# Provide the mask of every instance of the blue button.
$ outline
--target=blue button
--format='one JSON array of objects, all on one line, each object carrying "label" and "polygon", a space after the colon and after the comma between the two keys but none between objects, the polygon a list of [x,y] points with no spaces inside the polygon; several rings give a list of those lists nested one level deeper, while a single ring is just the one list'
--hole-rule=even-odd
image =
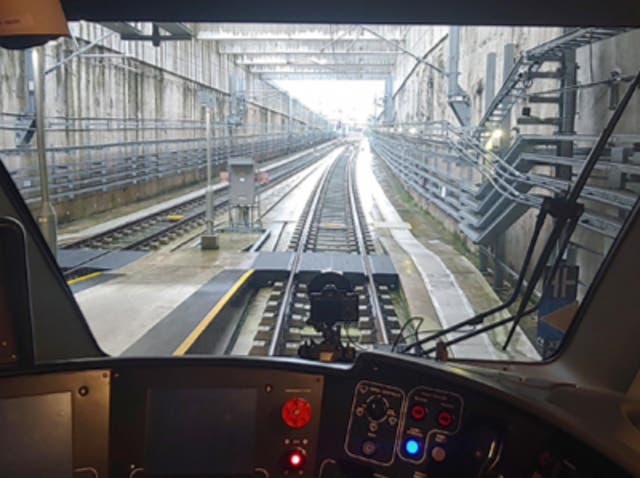
[{"label": "blue button", "polygon": [[420,444],[417,439],[412,438],[410,438],[406,440],[404,444],[404,448],[405,452],[409,455],[414,456],[418,454],[420,450]]}]

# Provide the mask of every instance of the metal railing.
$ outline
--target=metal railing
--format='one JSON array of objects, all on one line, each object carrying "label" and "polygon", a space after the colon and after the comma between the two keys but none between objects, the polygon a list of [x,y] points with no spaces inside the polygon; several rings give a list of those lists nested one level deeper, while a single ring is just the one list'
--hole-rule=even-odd
[{"label": "metal railing", "polygon": [[[206,167],[206,140],[202,123],[186,124],[176,123],[175,127],[198,133],[197,137],[176,137],[168,139],[155,139],[61,146],[47,147],[47,159],[49,170],[51,198],[58,202],[89,194],[185,174],[203,174]],[[213,164],[221,164],[230,156],[249,156],[261,161],[313,146],[333,138],[335,133],[326,130],[311,129],[300,132],[276,132],[217,136],[212,139]],[[28,204],[38,202],[40,193],[38,172],[35,160],[36,147],[0,149],[0,159],[4,162]],[[58,120],[49,118],[48,127],[64,131],[69,124],[70,118]],[[136,130],[127,129],[129,122],[119,123],[115,129],[134,135]],[[114,125],[101,119],[108,131],[114,131]],[[92,122],[92,128],[97,125],[90,119],[82,118],[77,121]],[[220,130],[223,125],[213,125]],[[158,136],[165,131],[160,130]]]},{"label": "metal railing", "polygon": [[[485,149],[480,143],[458,128],[438,122],[418,129],[378,129],[371,132],[370,139],[373,150],[407,186],[419,195],[438,206],[458,222],[462,231],[476,243],[486,243],[503,232],[528,210],[540,206],[543,196],[561,194],[570,187],[572,181],[548,175],[548,169],[535,166],[554,166],[561,162],[570,164],[576,172],[580,170],[585,154],[576,154],[570,158],[556,156],[556,146],[561,141],[571,141],[577,153],[588,149],[596,138],[588,135],[532,135],[520,136],[502,158]],[[612,189],[595,182],[585,187],[581,197],[587,208],[580,221],[583,227],[608,237],[615,237],[621,225],[620,218],[632,208],[638,194],[633,190]],[[618,135],[610,137],[610,144],[599,160],[599,169],[622,171],[629,176],[640,173],[640,151],[638,147],[639,135]],[[615,162],[611,160],[614,148],[625,161]],[[612,214],[603,214],[603,208],[612,208],[618,212]]]}]

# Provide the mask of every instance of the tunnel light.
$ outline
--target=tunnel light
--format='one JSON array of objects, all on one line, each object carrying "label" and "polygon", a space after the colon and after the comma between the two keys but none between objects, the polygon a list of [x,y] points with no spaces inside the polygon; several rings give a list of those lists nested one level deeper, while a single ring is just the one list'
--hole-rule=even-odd
[{"label": "tunnel light", "polygon": [[502,129],[498,128],[491,132],[490,136],[485,145],[485,149],[489,150],[490,152],[495,146],[495,142],[502,138],[504,136],[504,132]]},{"label": "tunnel light", "polygon": [[415,135],[417,132],[416,128],[414,127],[413,127],[409,129],[409,133],[412,135]]},{"label": "tunnel light", "polygon": [[498,129],[493,130],[493,131],[491,134],[491,138],[494,139],[500,139],[504,135],[504,131],[503,130],[498,128]]}]

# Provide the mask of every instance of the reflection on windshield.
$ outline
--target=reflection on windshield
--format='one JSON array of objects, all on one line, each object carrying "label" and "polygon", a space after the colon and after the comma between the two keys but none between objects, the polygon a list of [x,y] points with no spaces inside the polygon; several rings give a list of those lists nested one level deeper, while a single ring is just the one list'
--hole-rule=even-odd
[{"label": "reflection on windshield", "polygon": [[576,311],[637,200],[640,171],[640,100],[637,91],[639,30],[627,29],[370,25],[170,24],[153,43],[151,23],[70,23],[71,36],[31,50],[0,50],[4,74],[0,79],[0,157],[38,222],[100,347],[111,355],[176,355],[191,354],[280,355],[349,362],[359,351],[377,348],[435,358],[540,361],[556,355]]}]

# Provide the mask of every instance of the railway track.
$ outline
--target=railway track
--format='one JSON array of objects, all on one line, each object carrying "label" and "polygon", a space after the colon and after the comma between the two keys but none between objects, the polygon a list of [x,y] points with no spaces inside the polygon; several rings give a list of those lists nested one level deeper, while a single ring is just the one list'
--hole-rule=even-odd
[{"label": "railway track", "polygon": [[[105,255],[115,251],[126,250],[148,251],[157,249],[173,241],[179,237],[204,225],[205,221],[205,194],[199,196],[113,228],[92,236],[64,245],[62,249],[75,249],[86,248],[103,250]],[[308,154],[301,160],[283,164],[278,163],[269,170],[270,180],[268,184],[257,186],[263,191],[275,186],[300,171],[327,154],[336,147],[335,143],[323,146]],[[228,205],[228,184],[216,184],[213,191],[214,210],[217,214]],[[65,271],[65,278],[70,279],[86,269],[85,264],[80,264],[70,270]]]},{"label": "railway track", "polygon": [[305,282],[298,280],[298,269],[304,253],[338,253],[354,255],[361,258],[366,278],[366,283],[353,287],[359,298],[359,320],[357,324],[343,327],[347,341],[357,348],[362,349],[370,348],[374,344],[387,344],[394,340],[401,328],[391,302],[390,290],[383,286],[377,286],[374,282],[366,256],[377,252],[365,221],[354,180],[354,148],[350,144],[327,169],[315,187],[292,236],[288,249],[294,253],[293,265],[287,281],[274,283],[249,355],[282,355],[295,356],[300,345],[307,339],[321,340],[321,334],[306,322],[309,316],[310,306]]}]

